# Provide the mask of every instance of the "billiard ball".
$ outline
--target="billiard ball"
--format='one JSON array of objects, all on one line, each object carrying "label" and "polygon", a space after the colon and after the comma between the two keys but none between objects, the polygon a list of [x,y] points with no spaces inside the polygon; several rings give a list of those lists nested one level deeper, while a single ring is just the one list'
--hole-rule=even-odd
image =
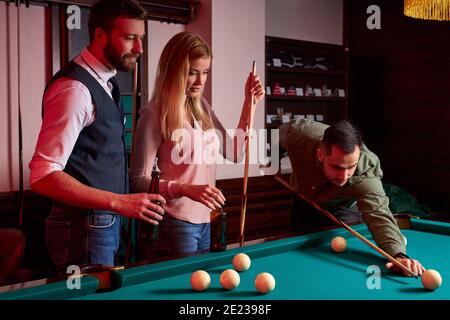
[{"label": "billiard ball", "polygon": [[209,287],[211,280],[210,276],[206,271],[202,270],[198,270],[194,272],[193,272],[190,279],[191,286],[194,290],[199,291],[203,291],[207,289]]},{"label": "billiard ball", "polygon": [[407,244],[407,238],[403,235],[402,235],[404,242],[405,247]]},{"label": "billiard ball", "polygon": [[251,262],[250,258],[247,254],[243,253],[239,253],[235,255],[232,261],[232,263],[234,267],[235,270],[240,271],[244,271],[248,270],[251,264]]},{"label": "billiard ball", "polygon": [[346,250],[347,243],[345,238],[338,236],[336,237],[334,237],[331,242],[331,247],[334,252],[340,253]]},{"label": "billiard ball", "polygon": [[425,288],[429,290],[434,290],[440,287],[442,283],[442,278],[438,271],[432,269],[428,269],[422,274],[421,281],[424,287]]},{"label": "billiard ball", "polygon": [[227,290],[230,290],[235,288],[239,285],[240,281],[240,278],[239,273],[232,269],[228,269],[224,271],[223,271],[220,276],[220,283],[223,288]]},{"label": "billiard ball", "polygon": [[270,273],[264,272],[259,274],[258,274],[255,279],[255,286],[256,290],[260,293],[265,294],[271,291],[275,288],[275,283],[276,285],[275,279]]}]

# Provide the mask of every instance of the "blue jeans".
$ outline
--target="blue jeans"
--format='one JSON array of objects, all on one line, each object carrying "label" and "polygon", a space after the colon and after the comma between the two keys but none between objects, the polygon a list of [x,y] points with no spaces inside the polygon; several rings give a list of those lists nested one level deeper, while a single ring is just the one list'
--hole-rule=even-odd
[{"label": "blue jeans", "polygon": [[154,248],[154,252],[164,252],[167,254],[182,256],[208,252],[211,239],[211,235],[209,223],[199,223],[199,224],[187,222],[182,220],[176,219],[168,215],[164,216],[164,223],[160,223],[159,238]]},{"label": "blue jeans", "polygon": [[158,240],[151,240],[138,237],[136,250],[137,260],[159,261],[169,259],[177,258],[209,252],[210,250],[210,223],[194,224],[174,218],[166,214],[163,220],[159,223]]},{"label": "blue jeans", "polygon": [[174,218],[167,215],[164,219],[167,219],[166,224],[167,235],[171,252],[176,255],[182,254],[183,255],[193,255],[193,254],[209,252],[210,246],[210,224],[208,223],[195,224],[177,219]]},{"label": "blue jeans", "polygon": [[57,269],[58,275],[66,275],[66,270],[69,265],[76,265],[80,266],[99,264],[113,266],[115,263],[115,256],[119,247],[121,222],[119,215],[111,212],[89,210],[70,206],[58,203],[55,203],[49,216],[46,221],[46,242],[49,253]]}]

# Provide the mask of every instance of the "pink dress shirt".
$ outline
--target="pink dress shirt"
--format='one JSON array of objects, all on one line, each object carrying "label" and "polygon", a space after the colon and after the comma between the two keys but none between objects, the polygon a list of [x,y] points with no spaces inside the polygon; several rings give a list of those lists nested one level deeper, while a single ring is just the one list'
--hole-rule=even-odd
[{"label": "pink dress shirt", "polygon": [[[95,119],[95,107],[92,101],[91,95],[87,87],[79,81],[71,78],[61,78],[54,82],[47,90],[44,97],[44,115],[40,132],[33,156],[29,164],[30,172],[30,185],[43,178],[47,175],[55,171],[63,171],[80,133],[83,128],[92,124]],[[94,77],[111,97],[112,85],[107,81],[116,74],[116,70],[111,70],[105,66],[85,48],[80,55],[74,59],[74,62],[84,68]]]}]

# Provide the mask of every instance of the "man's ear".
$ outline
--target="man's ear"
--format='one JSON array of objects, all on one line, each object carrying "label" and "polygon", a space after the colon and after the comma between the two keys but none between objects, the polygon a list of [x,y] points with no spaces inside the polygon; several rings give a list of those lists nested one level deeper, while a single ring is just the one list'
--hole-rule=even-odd
[{"label": "man's ear", "polygon": [[98,27],[95,30],[95,35],[94,37],[96,41],[98,41],[103,44],[107,42],[107,33],[102,28]]},{"label": "man's ear", "polygon": [[323,162],[324,156],[323,151],[321,147],[318,147],[316,150],[316,152],[317,158],[319,162]]}]

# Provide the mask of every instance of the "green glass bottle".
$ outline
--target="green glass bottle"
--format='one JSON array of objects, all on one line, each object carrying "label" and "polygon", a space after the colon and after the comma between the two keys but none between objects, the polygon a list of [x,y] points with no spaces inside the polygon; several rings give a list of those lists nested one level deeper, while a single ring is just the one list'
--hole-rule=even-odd
[{"label": "green glass bottle", "polygon": [[[141,220],[140,223],[139,237],[142,238],[153,241],[156,241],[158,238],[159,230],[159,226],[157,225],[150,224],[146,222]],[[148,191],[149,194],[159,194],[159,188],[160,172],[157,167],[157,161],[155,158],[155,162],[152,171],[151,179]],[[161,206],[161,203],[158,201],[153,201],[154,204]]]},{"label": "green glass bottle", "polygon": [[210,214],[210,228],[211,228],[210,232],[211,234],[210,251],[216,252],[217,251],[222,251],[226,250],[227,240],[226,241],[227,219],[227,215],[223,208],[219,208],[221,209],[212,210]]}]

